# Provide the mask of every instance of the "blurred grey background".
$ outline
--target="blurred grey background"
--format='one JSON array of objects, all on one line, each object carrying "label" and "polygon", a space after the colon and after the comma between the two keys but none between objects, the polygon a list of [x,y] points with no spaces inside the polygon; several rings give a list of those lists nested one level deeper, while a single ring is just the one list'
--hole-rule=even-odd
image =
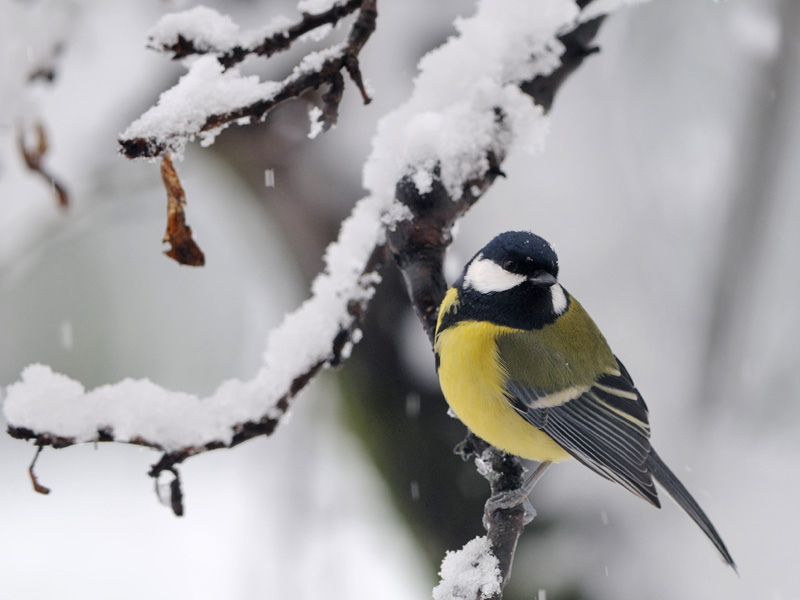
[{"label": "blurred grey background", "polygon": [[[800,3],[790,0],[658,0],[613,14],[600,29],[601,53],[588,59],[556,97],[547,147],[541,157],[509,156],[501,179],[460,224],[449,260],[451,279],[471,255],[500,230],[527,228],[551,240],[561,258],[561,280],[591,313],[633,375],[650,408],[654,444],[714,520],[740,567],[740,578],[728,570],[689,519],[668,501],[660,512],[574,463],[552,469],[533,494],[538,516],[522,538],[506,598],[533,598],[541,588],[549,599],[800,598],[800,575],[797,570],[800,396],[800,237],[800,170]],[[473,3],[460,0],[383,2],[377,30],[362,55],[362,70],[374,90],[374,103],[364,107],[354,87],[347,86],[337,129],[307,140],[313,95],[281,107],[263,124],[227,129],[210,150],[192,146],[178,168],[188,199],[187,218],[208,260],[204,269],[183,268],[161,255],[166,202],[157,167],[116,156],[116,136],[186,70],[145,48],[145,33],[163,13],[190,8],[194,2],[0,1],[0,75],[0,385],[12,384],[26,365],[40,361],[90,387],[143,376],[169,388],[207,395],[227,377],[249,378],[256,372],[267,331],[303,299],[342,218],[362,194],[360,176],[377,120],[408,97],[418,58],[454,33],[453,17],[472,14]],[[33,493],[26,472],[35,450],[24,443],[0,435],[0,588],[4,599],[70,598],[428,598],[442,555],[479,534],[486,483],[451,452],[465,430],[445,413],[427,340],[411,312],[396,272],[389,267],[353,357],[340,372],[322,375],[297,401],[290,420],[275,436],[189,460],[182,469],[187,513],[181,520],[157,503],[146,471],[158,456],[149,450],[110,445],[43,452],[36,473],[53,491],[47,498]],[[18,117],[41,117],[53,146],[46,162],[71,190],[72,207],[59,212],[47,186],[24,170],[14,137]],[[248,30],[278,15],[296,16],[294,2],[207,1]],[[63,40],[53,85],[36,84],[22,94],[13,79],[51,40]],[[269,62],[246,62],[243,71],[282,79],[311,45]],[[274,169],[276,187],[264,186],[264,169]]]}]

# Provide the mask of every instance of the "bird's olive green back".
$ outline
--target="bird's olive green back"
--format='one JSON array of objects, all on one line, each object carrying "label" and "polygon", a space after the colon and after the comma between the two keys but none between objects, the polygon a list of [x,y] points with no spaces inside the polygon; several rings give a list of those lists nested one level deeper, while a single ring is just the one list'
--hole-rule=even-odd
[{"label": "bird's olive green back", "polygon": [[521,385],[545,394],[576,386],[591,386],[603,373],[613,373],[618,371],[617,361],[600,331],[582,307],[574,298],[570,298],[569,309],[553,323],[538,330],[507,330],[496,339],[500,360],[507,372],[508,377]]}]

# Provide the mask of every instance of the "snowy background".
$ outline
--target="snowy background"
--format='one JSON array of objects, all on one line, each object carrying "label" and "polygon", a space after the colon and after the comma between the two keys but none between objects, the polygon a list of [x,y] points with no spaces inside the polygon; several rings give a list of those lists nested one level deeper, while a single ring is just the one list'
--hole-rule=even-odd
[{"label": "snowy background", "polygon": [[[604,52],[587,60],[556,98],[543,155],[510,155],[502,178],[461,223],[451,256],[452,274],[497,231],[526,227],[546,237],[560,253],[562,282],[589,310],[633,375],[650,406],[654,445],[707,510],[740,567],[740,578],[725,567],[691,521],[670,503],[660,512],[572,463],[550,470],[533,498],[544,526],[523,535],[507,597],[530,597],[543,588],[551,598],[800,598],[797,560],[799,471],[800,308],[798,171],[800,156],[800,14],[793,1],[655,1],[611,16],[597,40]],[[243,130],[223,132],[212,150],[191,146],[178,168],[188,197],[188,219],[208,259],[204,269],[181,268],[160,254],[166,204],[157,168],[118,157],[116,137],[186,70],[145,48],[145,34],[163,13],[193,7],[191,2],[0,1],[0,385],[12,384],[29,363],[42,362],[90,387],[141,376],[169,388],[206,396],[226,377],[251,378],[258,368],[265,336],[305,296],[324,247],[360,192],[361,172],[378,119],[407,98],[418,59],[453,33],[453,16],[473,13],[473,3],[460,1],[380,3],[378,29],[362,55],[362,70],[374,91],[374,103],[364,107],[352,85],[346,91],[338,128],[309,141],[307,106],[281,108],[268,123],[269,145]],[[352,432],[354,372],[345,370],[345,383],[332,374],[315,381],[276,436],[192,459],[182,468],[187,514],[180,520],[155,501],[147,471],[158,455],[145,449],[109,445],[43,452],[36,469],[51,496],[35,495],[26,476],[33,448],[0,436],[0,584],[3,598],[118,597],[254,598],[258,597],[429,598],[439,563],[424,552],[426,541],[394,489],[425,503],[428,490],[384,480],[374,448]],[[47,127],[52,149],[45,162],[69,187],[73,206],[60,212],[47,186],[24,169],[15,142],[14,123],[37,114]],[[421,389],[436,386],[430,350],[417,322],[407,318],[399,358]],[[260,24],[279,14],[295,16],[293,3],[208,2],[240,23]],[[64,40],[55,83],[20,92],[19,75],[49,53],[53,40]],[[298,55],[242,70],[277,80],[290,71]],[[274,168],[276,188],[263,186],[265,168]],[[443,400],[424,410],[445,411]],[[460,502],[457,489],[443,504]]]}]

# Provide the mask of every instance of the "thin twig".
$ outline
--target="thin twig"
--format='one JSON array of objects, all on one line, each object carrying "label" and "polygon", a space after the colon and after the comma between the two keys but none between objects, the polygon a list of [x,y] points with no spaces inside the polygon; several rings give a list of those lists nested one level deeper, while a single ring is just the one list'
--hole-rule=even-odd
[{"label": "thin twig", "polygon": [[51,490],[47,487],[40,484],[34,470],[37,461],[43,449],[43,445],[39,445],[36,452],[34,457],[30,465],[28,470],[29,474],[34,490],[38,493],[45,495],[49,494]]}]

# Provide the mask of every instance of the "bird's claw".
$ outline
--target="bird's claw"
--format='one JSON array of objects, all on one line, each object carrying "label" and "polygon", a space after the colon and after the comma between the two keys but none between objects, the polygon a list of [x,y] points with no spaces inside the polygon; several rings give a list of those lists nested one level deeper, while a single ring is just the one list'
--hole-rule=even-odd
[{"label": "bird's claw", "polygon": [[512,509],[521,505],[524,511],[523,516],[523,525],[529,524],[535,517],[537,513],[535,509],[529,501],[527,490],[520,488],[497,493],[493,495],[487,500],[484,511],[483,524],[487,530],[495,521],[494,515],[496,511]]}]

